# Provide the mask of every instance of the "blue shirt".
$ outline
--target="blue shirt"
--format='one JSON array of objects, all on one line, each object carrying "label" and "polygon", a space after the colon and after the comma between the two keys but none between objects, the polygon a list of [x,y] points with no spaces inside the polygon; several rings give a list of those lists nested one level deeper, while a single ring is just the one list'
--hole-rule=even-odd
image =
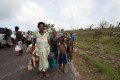
[{"label": "blue shirt", "polygon": [[74,41],[74,35],[72,33],[70,36],[70,40],[73,41]]}]

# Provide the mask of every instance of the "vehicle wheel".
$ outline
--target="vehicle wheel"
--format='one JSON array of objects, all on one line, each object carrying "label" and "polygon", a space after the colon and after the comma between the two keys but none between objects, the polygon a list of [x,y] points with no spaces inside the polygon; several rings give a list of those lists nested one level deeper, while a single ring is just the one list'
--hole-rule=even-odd
[{"label": "vehicle wheel", "polygon": [[9,46],[10,47],[14,45],[14,40],[10,38],[7,40],[8,47]]}]

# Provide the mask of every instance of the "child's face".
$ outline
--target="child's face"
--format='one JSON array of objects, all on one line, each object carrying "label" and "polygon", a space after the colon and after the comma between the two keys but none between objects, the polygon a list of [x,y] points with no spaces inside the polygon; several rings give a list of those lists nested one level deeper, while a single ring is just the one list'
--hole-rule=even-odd
[{"label": "child's face", "polygon": [[60,43],[63,43],[63,38],[61,36],[59,40],[60,40]]},{"label": "child's face", "polygon": [[72,45],[72,41],[69,41],[69,44]]},{"label": "child's face", "polygon": [[57,33],[55,32],[53,32],[53,36],[56,36]]},{"label": "child's face", "polygon": [[60,37],[59,40],[62,41],[62,37]]}]

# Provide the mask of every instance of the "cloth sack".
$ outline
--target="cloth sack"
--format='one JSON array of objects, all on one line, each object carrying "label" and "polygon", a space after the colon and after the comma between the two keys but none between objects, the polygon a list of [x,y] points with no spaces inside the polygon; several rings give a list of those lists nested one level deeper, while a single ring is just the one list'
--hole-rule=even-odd
[{"label": "cloth sack", "polygon": [[32,54],[32,56],[29,61],[28,66],[28,70],[32,70],[33,68],[38,66],[39,62],[39,60],[36,60],[35,51],[35,49]]},{"label": "cloth sack", "polygon": [[28,69],[28,70],[32,70],[33,68],[33,67],[30,61],[29,60]]},{"label": "cloth sack", "polygon": [[28,70],[32,70],[35,66],[36,68],[36,62],[35,57],[31,56],[33,57],[29,60],[28,69]]},{"label": "cloth sack", "polygon": [[17,46],[16,44],[15,51],[17,51],[17,52],[21,50],[21,48],[18,44]]},{"label": "cloth sack", "polygon": [[27,53],[32,54],[32,44],[31,44],[27,47],[26,52]]}]

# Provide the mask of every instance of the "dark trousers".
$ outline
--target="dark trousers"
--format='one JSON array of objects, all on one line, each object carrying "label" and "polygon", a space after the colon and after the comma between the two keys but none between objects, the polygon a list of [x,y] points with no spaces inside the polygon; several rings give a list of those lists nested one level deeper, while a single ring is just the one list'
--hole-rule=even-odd
[{"label": "dark trousers", "polygon": [[27,47],[31,44],[31,43],[32,42],[27,40]]}]

